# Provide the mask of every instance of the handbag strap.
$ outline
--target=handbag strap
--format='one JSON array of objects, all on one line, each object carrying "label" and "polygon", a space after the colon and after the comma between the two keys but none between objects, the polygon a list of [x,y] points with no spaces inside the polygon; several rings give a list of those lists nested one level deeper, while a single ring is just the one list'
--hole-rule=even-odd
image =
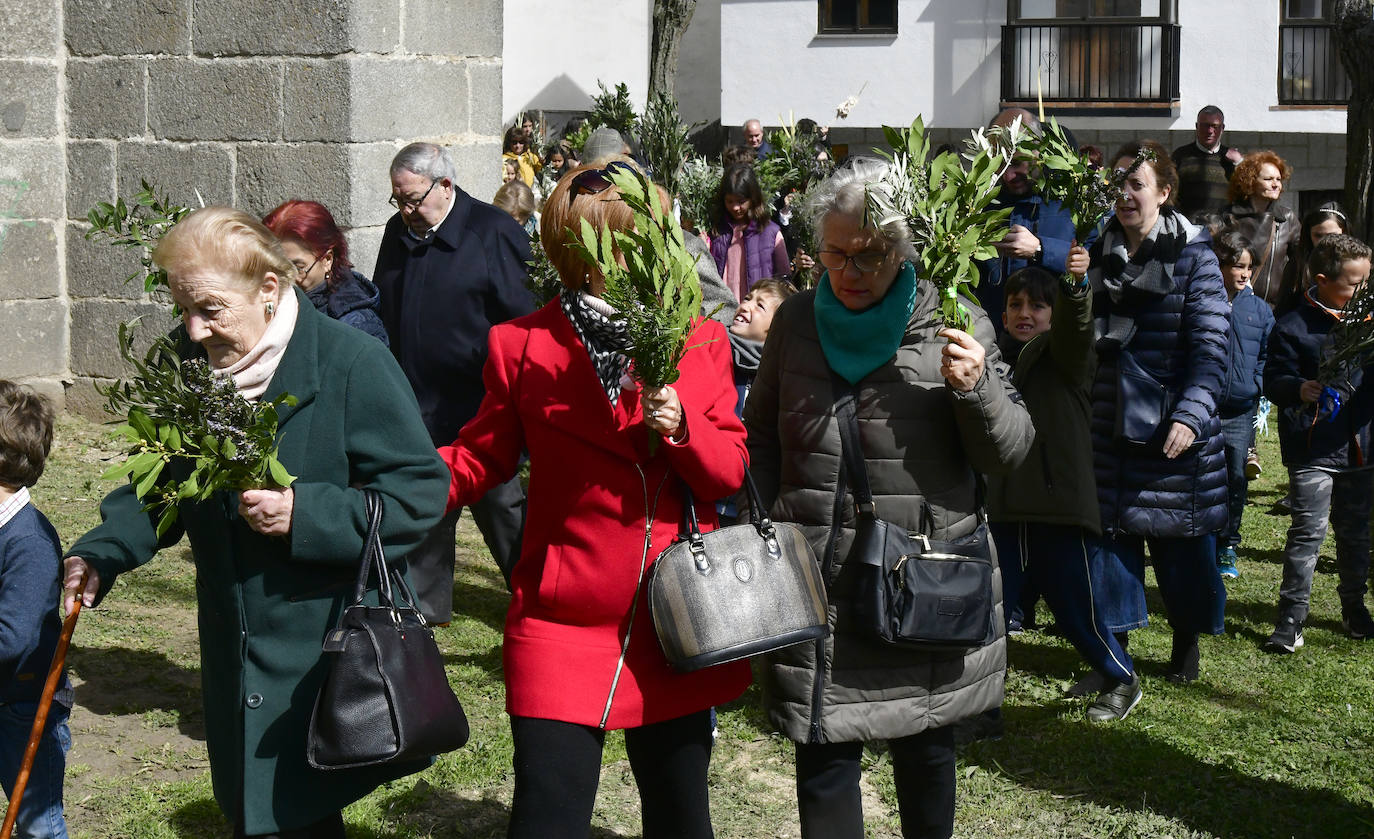
[{"label": "handbag strap", "polygon": [[[771,537],[774,532],[774,527],[763,506],[762,498],[746,461],[744,465],[744,477],[742,486],[745,490],[749,500],[749,520],[765,539]],[[701,540],[701,532],[698,518],[695,509],[694,497],[686,481],[679,479],[684,502],[684,536],[690,540],[697,541]],[[740,459],[745,460],[742,453]]]},{"label": "handbag strap", "polygon": [[388,564],[385,555],[380,530],[384,514],[384,497],[376,489],[364,488],[364,493],[367,522],[367,528],[354,590],[353,605],[361,604],[367,592],[371,571],[376,571],[379,604],[394,611],[400,605],[420,613],[414,593],[401,572]]},{"label": "handbag strap", "polygon": [[834,410],[838,422],[842,448],[842,458],[846,468],[848,482],[855,499],[856,517],[876,519],[876,509],[869,482],[861,444],[856,411],[857,396],[855,388],[831,370],[832,386],[835,398]]}]

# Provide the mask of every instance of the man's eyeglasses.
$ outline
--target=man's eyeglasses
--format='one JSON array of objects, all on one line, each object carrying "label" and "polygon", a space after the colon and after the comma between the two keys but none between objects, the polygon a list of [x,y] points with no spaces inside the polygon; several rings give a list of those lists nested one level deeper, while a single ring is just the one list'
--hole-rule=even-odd
[{"label": "man's eyeglasses", "polygon": [[614,186],[611,175],[618,172],[631,172],[636,171],[635,166],[623,161],[612,161],[603,169],[593,169],[584,171],[575,176],[570,184],[569,195],[570,205],[577,195],[593,195],[598,194]]},{"label": "man's eyeglasses", "polygon": [[852,255],[833,250],[821,250],[818,254],[819,262],[829,271],[843,272],[851,261],[859,273],[868,273],[878,270],[887,258],[887,253],[867,251]]},{"label": "man's eyeglasses", "polygon": [[412,210],[419,207],[425,200],[438,182],[437,178],[436,180],[431,180],[431,184],[424,194],[418,199],[399,199],[394,195],[388,198],[388,203],[396,209]]}]

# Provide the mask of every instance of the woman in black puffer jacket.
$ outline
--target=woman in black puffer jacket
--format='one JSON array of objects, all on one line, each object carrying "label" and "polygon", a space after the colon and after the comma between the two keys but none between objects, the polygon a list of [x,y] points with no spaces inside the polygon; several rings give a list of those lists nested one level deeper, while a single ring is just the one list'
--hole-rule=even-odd
[{"label": "woman in black puffer jacket", "polygon": [[[1174,636],[1168,679],[1187,682],[1198,677],[1198,634],[1221,632],[1225,593],[1216,563],[1216,534],[1227,521],[1226,476],[1217,404],[1225,384],[1229,326],[1227,298],[1207,231],[1188,222],[1170,203],[1177,190],[1177,173],[1168,154],[1156,143],[1148,141],[1125,146],[1115,157],[1117,168],[1128,167],[1143,145],[1156,155],[1129,176],[1115,215],[1090,253],[1100,360],[1093,388],[1092,437],[1103,533],[1094,543],[1094,566],[1109,603],[1108,624],[1124,643],[1124,632],[1147,623],[1143,582],[1144,548],[1147,543]],[[1090,709],[1090,717],[1102,721],[1123,718],[1141,697],[1137,677],[1132,684],[1108,685]]]}]

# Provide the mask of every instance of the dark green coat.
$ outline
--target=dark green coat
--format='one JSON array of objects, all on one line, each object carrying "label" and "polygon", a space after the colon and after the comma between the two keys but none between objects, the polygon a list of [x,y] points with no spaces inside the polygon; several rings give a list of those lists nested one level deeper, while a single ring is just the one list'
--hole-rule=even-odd
[{"label": "dark green coat", "polygon": [[1086,287],[1082,290],[1058,292],[1049,331],[1027,341],[1015,363],[1012,382],[1021,394],[1035,427],[1035,438],[1028,456],[1017,469],[1005,475],[988,475],[988,513],[992,522],[1028,522],[1082,527],[1100,534],[1100,517],[1093,466],[1089,396],[1096,367],[1091,290]]},{"label": "dark green coat", "polygon": [[386,497],[382,537],[389,557],[399,558],[420,541],[444,510],[449,478],[422,425],[413,393],[387,348],[364,333],[320,314],[301,296],[297,326],[266,394],[292,393],[299,404],[281,409],[280,458],[297,480],[290,538],[269,538],[252,531],[237,515],[237,493],[224,493],[201,504],[182,504],[178,526],[158,543],[151,519],[127,485],[111,493],[101,504],[103,524],[81,538],[68,553],[85,558],[100,573],[102,598],[119,574],[148,561],[160,547],[176,543],[185,528],[195,557],[205,722],[215,796],[231,822],[242,800],[245,832],[259,834],[303,827],[363,796],[380,783],[424,767],[318,772],[306,764],[304,749],[309,716],[322,679],[321,641],[351,594],[366,524],[362,486],[375,488]]}]

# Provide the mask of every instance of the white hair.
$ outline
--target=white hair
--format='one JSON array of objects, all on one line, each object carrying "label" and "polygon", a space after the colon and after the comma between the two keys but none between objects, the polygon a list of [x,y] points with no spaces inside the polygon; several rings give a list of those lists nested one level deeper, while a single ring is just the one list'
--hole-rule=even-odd
[{"label": "white hair", "polygon": [[856,220],[860,225],[873,230],[888,246],[904,259],[915,262],[917,253],[912,241],[913,235],[906,219],[893,218],[880,225],[869,222],[867,210],[868,192],[870,188],[886,189],[885,179],[891,168],[891,163],[873,158],[859,157],[853,159],[844,167],[839,169],[818,187],[815,193],[809,197],[803,211],[814,223],[815,229],[819,232],[826,218],[832,214],[847,216]]},{"label": "white hair", "polygon": [[416,142],[408,145],[401,149],[392,160],[389,172],[394,175],[403,170],[436,181],[447,179],[451,182],[456,182],[456,167],[447,149],[434,143]]}]

